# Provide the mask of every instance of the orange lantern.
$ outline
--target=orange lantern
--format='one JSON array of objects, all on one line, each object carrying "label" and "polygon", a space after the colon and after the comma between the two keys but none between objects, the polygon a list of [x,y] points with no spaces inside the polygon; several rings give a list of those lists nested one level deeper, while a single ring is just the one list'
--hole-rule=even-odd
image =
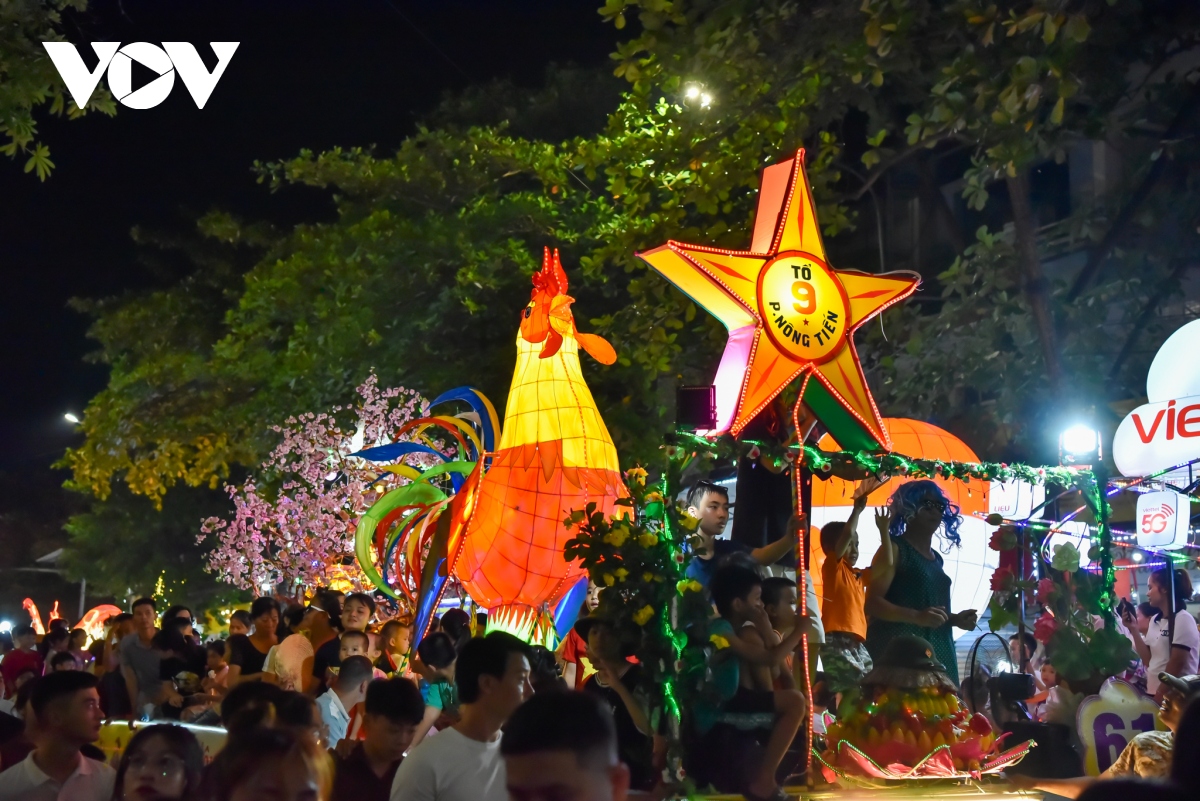
[{"label": "orange lantern", "polygon": [[[996,564],[997,554],[987,546],[992,529],[983,518],[989,513],[990,484],[984,481],[965,483],[958,479],[936,478],[936,482],[951,501],[962,509],[963,521],[960,529],[961,547],[947,549],[935,536],[934,544],[943,554],[945,572],[951,579],[952,608],[956,611],[971,608],[983,610],[990,596],[990,575]],[[977,455],[958,438],[929,423],[904,418],[886,418],[883,422],[891,438],[895,452],[909,457],[978,463]],[[825,556],[820,544],[820,528],[827,523],[847,520],[851,512],[855,483],[834,477],[823,480],[814,478],[810,513],[812,558],[810,571],[818,598],[823,598],[822,568]],[[890,495],[906,478],[897,476],[868,496],[867,505],[858,522],[859,557],[856,567],[867,568],[881,543],[874,521],[874,509],[885,508]],[[841,449],[831,436],[825,435],[817,446],[826,451]]]},{"label": "orange lantern", "polygon": [[615,500],[628,494],[621,480],[615,447],[580,371],[579,346],[603,364],[612,364],[617,357],[610,344],[598,336],[577,332],[573,319],[567,279],[557,253],[546,250],[542,270],[535,275],[530,303],[523,309],[517,343],[517,362],[507,403],[500,442],[485,473],[480,466],[455,498],[456,511],[449,553],[456,555],[451,568],[472,598],[489,612],[489,628],[499,627],[528,637],[544,606],[557,601],[584,575],[580,567],[564,558],[565,543],[573,536],[562,524],[569,512],[594,502],[603,513],[612,513]]}]

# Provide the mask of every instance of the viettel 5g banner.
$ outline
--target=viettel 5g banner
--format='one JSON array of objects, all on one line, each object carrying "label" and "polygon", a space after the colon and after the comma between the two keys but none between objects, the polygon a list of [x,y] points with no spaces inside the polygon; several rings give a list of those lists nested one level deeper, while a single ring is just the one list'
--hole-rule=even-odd
[{"label": "viettel 5g banner", "polygon": [[1149,402],[1134,409],[1120,424],[1113,440],[1113,458],[1118,469],[1125,476],[1144,476],[1200,459],[1200,364],[1194,356],[1200,344],[1200,321],[1193,321],[1182,327],[1168,338],[1155,356],[1147,375],[1147,397]]}]

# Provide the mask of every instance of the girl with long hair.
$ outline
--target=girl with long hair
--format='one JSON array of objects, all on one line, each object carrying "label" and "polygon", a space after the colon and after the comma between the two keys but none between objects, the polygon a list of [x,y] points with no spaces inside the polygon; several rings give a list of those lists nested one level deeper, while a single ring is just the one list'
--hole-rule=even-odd
[{"label": "girl with long hair", "polygon": [[1144,636],[1134,627],[1129,632],[1135,648],[1146,667],[1147,692],[1154,695],[1156,700],[1162,701],[1159,673],[1165,672],[1175,676],[1197,674],[1200,637],[1195,620],[1187,610],[1186,604],[1193,594],[1193,586],[1186,570],[1163,567],[1152,572],[1147,582],[1147,602],[1156,609]]}]

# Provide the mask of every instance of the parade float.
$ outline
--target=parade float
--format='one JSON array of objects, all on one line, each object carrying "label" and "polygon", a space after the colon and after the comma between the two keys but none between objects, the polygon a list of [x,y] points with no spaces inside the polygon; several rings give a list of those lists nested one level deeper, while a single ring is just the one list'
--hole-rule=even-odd
[{"label": "parade float", "polygon": [[944,666],[937,662],[930,644],[919,638],[901,636],[891,642],[874,669],[862,681],[860,692],[845,700],[838,710],[840,720],[827,730],[827,749],[818,757],[828,780],[841,775],[882,779],[935,778],[968,775],[975,779],[986,773],[994,773],[1020,761],[1031,747],[1027,741],[1003,752],[1000,745],[1005,735],[997,736],[991,721],[981,712],[972,713],[959,701],[959,687],[947,676]]},{"label": "parade float", "polygon": [[[750,251],[733,251],[672,241],[638,256],[726,326],[729,336],[712,385],[713,409],[707,425],[669,434],[662,466],[618,472],[616,451],[580,371],[580,347],[605,365],[616,359],[608,343],[575,329],[565,271],[548,250],[528,304],[520,313],[516,367],[502,426],[490,402],[474,389],[453,390],[433,400],[429,413],[396,430],[393,442],[351,453],[397,479],[357,521],[355,548],[361,570],[380,591],[414,607],[420,636],[452,581],[499,627],[548,645],[568,629],[578,611],[587,576],[613,592],[601,593],[601,609],[635,645],[653,701],[651,713],[668,736],[667,783],[690,786],[683,744],[690,717],[711,691],[707,668],[722,639],[708,632],[709,606],[699,585],[685,576],[695,524],[676,503],[684,472],[699,460],[748,456],[793,468],[796,512],[811,511],[814,526],[848,504],[850,483],[866,478],[932,479],[944,487],[969,520],[970,551],[954,581],[978,603],[992,595],[993,629],[1019,617],[1026,593],[1093,612],[1091,624],[1043,626],[1048,653],[1072,658],[1081,685],[1116,674],[1124,652],[1114,645],[1114,578],[1109,497],[1117,492],[1100,469],[980,462],[964,444],[920,421],[885,420],[877,408],[855,351],[854,330],[914,292],[920,279],[913,273],[872,274],[831,268],[826,259],[800,153],[765,169]],[[873,780],[975,780],[1021,761],[1033,745],[1004,735],[989,717],[964,709],[952,684],[873,680],[819,742],[808,727],[802,754],[818,760],[826,778],[859,788]],[[791,441],[767,441],[749,436],[754,418],[786,396],[790,405]],[[1007,549],[1040,557],[1047,567],[1043,581],[1023,567],[984,581]],[[801,508],[803,474],[818,475],[810,511]],[[808,532],[800,531],[796,551],[799,571],[806,570]],[[1055,506],[1071,509],[1057,520],[1047,512],[1052,490]],[[970,791],[1004,793],[1002,784]],[[809,441],[819,423],[823,439]]]}]

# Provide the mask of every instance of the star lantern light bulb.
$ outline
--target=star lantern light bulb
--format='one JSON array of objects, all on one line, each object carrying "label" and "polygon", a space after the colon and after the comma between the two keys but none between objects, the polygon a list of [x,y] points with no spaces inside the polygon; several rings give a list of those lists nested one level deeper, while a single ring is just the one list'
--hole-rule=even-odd
[{"label": "star lantern light bulb", "polygon": [[890,438],[868,387],[853,342],[853,333],[871,318],[915,292],[921,277],[909,271],[876,274],[832,268],[827,261],[801,151],[792,158],[764,169],[750,250],[735,251],[673,241],[637,255],[698,304],[720,319],[730,335],[716,375],[717,427],[703,434],[714,436],[730,430],[735,436],[794,380],[803,379],[800,398],[845,449],[862,450],[891,449]]}]

